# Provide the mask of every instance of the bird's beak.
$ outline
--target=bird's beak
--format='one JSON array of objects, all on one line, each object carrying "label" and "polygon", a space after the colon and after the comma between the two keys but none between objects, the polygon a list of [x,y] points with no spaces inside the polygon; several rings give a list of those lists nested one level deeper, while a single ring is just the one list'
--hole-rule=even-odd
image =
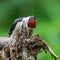
[{"label": "bird's beak", "polygon": [[27,32],[28,36],[28,38],[30,38],[32,30],[28,30]]},{"label": "bird's beak", "polygon": [[28,38],[30,38],[30,30],[27,31]]}]

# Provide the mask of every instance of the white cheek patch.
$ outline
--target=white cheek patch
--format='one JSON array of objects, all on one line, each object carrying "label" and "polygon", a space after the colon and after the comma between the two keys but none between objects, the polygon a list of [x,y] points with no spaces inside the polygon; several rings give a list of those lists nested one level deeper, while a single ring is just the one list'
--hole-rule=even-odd
[{"label": "white cheek patch", "polygon": [[30,17],[27,17],[23,19],[24,24],[25,22],[26,28]]}]

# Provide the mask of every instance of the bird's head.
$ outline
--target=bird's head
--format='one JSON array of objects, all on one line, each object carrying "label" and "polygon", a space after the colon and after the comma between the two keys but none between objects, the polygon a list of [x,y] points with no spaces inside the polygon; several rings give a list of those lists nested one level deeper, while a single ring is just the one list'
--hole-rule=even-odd
[{"label": "bird's head", "polygon": [[34,16],[30,16],[28,22],[28,24],[27,24],[30,29],[32,29],[36,27],[36,18]]}]

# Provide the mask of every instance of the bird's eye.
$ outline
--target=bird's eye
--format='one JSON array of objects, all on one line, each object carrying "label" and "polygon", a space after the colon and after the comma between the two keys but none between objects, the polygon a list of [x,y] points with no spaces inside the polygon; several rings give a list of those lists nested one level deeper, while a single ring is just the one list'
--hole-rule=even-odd
[{"label": "bird's eye", "polygon": [[33,28],[37,27],[36,26],[36,19],[34,18],[30,18],[28,22],[28,27]]}]

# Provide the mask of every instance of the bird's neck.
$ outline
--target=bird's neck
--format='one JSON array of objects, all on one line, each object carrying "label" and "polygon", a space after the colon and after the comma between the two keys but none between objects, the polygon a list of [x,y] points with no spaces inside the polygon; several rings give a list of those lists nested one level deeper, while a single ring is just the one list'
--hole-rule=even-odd
[{"label": "bird's neck", "polygon": [[18,36],[17,32],[13,33],[10,37],[11,37],[11,40],[17,40]]}]

